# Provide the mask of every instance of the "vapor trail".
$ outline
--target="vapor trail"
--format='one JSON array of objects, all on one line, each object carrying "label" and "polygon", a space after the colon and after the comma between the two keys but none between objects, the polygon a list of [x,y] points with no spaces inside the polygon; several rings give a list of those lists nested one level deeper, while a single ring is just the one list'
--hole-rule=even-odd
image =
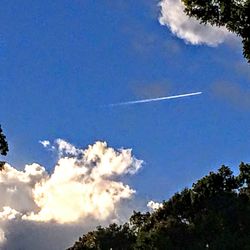
[{"label": "vapor trail", "polygon": [[110,107],[119,106],[130,105],[144,103],[160,101],[171,99],[181,98],[185,97],[199,95],[203,93],[201,92],[193,92],[195,93],[191,93],[176,95],[170,96],[157,98],[147,99],[139,100],[135,101],[131,101],[119,103],[107,105]]}]

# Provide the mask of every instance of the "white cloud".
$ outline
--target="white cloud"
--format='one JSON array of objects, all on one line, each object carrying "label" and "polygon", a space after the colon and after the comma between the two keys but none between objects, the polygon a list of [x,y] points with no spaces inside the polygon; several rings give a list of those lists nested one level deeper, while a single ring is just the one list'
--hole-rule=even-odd
[{"label": "white cloud", "polygon": [[50,146],[50,142],[47,140],[42,140],[44,141],[40,141],[38,142],[44,146],[42,147],[46,147],[45,148]]},{"label": "white cloud", "polygon": [[215,46],[225,41],[227,38],[233,35],[225,29],[227,28],[221,27],[217,27],[209,25],[210,24],[204,25],[199,23],[195,18],[191,18],[187,16],[184,12],[184,6],[181,0],[161,0],[159,4],[161,10],[161,14],[159,18],[160,25],[166,25],[171,31],[174,34],[178,37],[185,40],[188,43],[195,45],[201,44],[205,44],[211,46]]},{"label": "white cloud", "polygon": [[83,152],[83,150],[79,149],[76,148],[76,147],[69,143],[61,139],[57,139],[56,142],[58,150],[59,156],[69,155],[77,157],[77,156],[81,156],[81,152]]},{"label": "white cloud", "polygon": [[147,207],[154,211],[159,209],[159,208],[163,207],[163,204],[161,203],[156,202],[152,201],[150,201],[149,203],[148,201]]},{"label": "white cloud", "polygon": [[0,228],[0,247],[2,243],[3,244],[5,241],[6,240],[4,231]]},{"label": "white cloud", "polygon": [[0,220],[12,220],[16,218],[17,218],[18,215],[20,215],[20,213],[16,211],[16,210],[6,206],[2,208],[4,209],[2,210],[4,211],[0,212]]},{"label": "white cloud", "polygon": [[59,158],[53,172],[50,174],[41,166],[37,164],[26,165],[24,170],[18,170],[8,164],[5,165],[4,170],[0,172],[0,190],[1,194],[0,207],[0,242],[12,237],[10,234],[6,234],[5,228],[11,228],[10,232],[15,231],[11,225],[18,225],[21,223],[27,225],[35,225],[40,223],[48,225],[52,224],[65,226],[66,225],[78,225],[79,223],[88,224],[92,220],[101,222],[119,220],[119,215],[118,211],[120,202],[132,198],[135,191],[129,186],[125,184],[120,180],[123,175],[130,174],[134,174],[142,167],[142,161],[138,160],[133,156],[131,149],[122,149],[116,150],[108,146],[106,142],[97,142],[86,149],[80,149],[59,138],[54,147],[48,142],[45,143],[46,147],[53,147],[57,149]]}]

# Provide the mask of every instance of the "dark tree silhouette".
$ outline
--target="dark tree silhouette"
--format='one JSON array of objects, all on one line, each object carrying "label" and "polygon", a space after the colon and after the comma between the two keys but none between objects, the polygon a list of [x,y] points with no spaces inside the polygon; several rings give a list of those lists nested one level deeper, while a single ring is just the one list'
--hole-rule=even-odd
[{"label": "dark tree silhouette", "polygon": [[79,241],[76,242],[73,247],[68,249],[69,250],[82,250],[93,249],[98,250],[96,249],[107,250],[111,250],[109,249],[118,250],[130,250],[134,249],[132,247],[135,242],[136,238],[136,237],[133,233],[128,224],[125,224],[121,226],[119,226],[116,224],[111,224],[108,228],[97,227],[97,230],[88,233],[82,237],[79,238]]},{"label": "dark tree silhouette", "polygon": [[[0,124],[0,155],[2,155],[6,156],[8,152],[8,143],[7,143],[5,135],[4,135]],[[5,163],[6,162],[1,161],[0,162],[0,169],[1,171],[3,167]]]},{"label": "dark tree silhouette", "polygon": [[241,163],[239,167],[239,175],[235,177],[229,167],[223,166],[216,172],[211,172],[206,176],[194,183],[192,188],[186,188],[181,192],[174,195],[167,201],[163,201],[163,207],[152,213],[144,213],[136,212],[131,216],[130,221],[122,226],[113,224],[106,228],[99,227],[97,230],[90,232],[79,239],[70,250],[87,250],[91,249],[96,250],[125,250],[136,249],[145,250],[149,249],[162,250],[183,250],[218,249],[233,250],[237,249],[250,250],[250,165]]},{"label": "dark tree silhouette", "polygon": [[213,25],[220,26],[224,26],[230,31],[236,34],[242,38],[243,50],[243,54],[250,64],[250,0],[196,0],[181,0],[185,5],[185,12],[190,16],[194,17],[199,20],[203,23],[209,23]]}]

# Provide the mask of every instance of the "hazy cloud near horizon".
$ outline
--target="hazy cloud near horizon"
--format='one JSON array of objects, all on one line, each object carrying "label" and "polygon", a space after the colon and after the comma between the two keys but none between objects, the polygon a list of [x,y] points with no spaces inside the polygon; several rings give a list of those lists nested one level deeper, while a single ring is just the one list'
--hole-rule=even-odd
[{"label": "hazy cloud near horizon", "polygon": [[[54,145],[45,140],[40,142],[44,147],[58,152],[58,160],[53,172],[49,174],[44,167],[37,164],[26,165],[23,171],[18,170],[6,163],[4,170],[0,174],[1,191],[0,212],[0,241],[2,244],[2,249],[18,249],[22,246],[25,250],[34,249],[50,249],[36,244],[41,241],[41,237],[51,243],[57,244],[56,239],[62,238],[64,244],[68,244],[70,240],[74,241],[74,234],[80,236],[83,232],[91,229],[100,224],[108,224],[112,222],[123,222],[125,212],[128,218],[130,212],[124,203],[121,209],[120,203],[132,198],[135,191],[129,186],[122,182],[121,177],[124,175],[134,175],[141,167],[143,162],[135,158],[132,154],[132,150],[128,149],[120,149],[116,150],[108,146],[106,142],[102,142],[98,141],[86,149],[77,148],[73,145],[59,138]],[[28,234],[33,232],[32,227],[36,230],[39,238],[37,242],[32,242],[32,238]],[[60,236],[56,233],[57,229],[65,233],[73,230],[65,239]],[[41,234],[41,230],[46,232],[46,236]],[[59,245],[62,247],[62,241]]]}]

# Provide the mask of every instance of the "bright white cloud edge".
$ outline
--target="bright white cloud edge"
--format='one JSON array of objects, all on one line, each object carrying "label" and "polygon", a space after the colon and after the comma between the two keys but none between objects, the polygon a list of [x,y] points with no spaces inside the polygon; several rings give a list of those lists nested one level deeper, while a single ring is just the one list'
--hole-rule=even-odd
[{"label": "bright white cloud edge", "polygon": [[[42,223],[45,225],[73,225],[86,224],[90,225],[90,221],[96,221],[95,226],[102,222],[117,222],[121,221],[119,217],[119,206],[123,201],[131,199],[135,192],[131,187],[125,184],[120,180],[122,176],[128,174],[133,175],[142,167],[143,161],[136,159],[132,154],[132,149],[122,149],[116,150],[108,146],[106,142],[97,142],[85,149],[80,149],[61,139],[57,139],[54,147],[49,141],[44,141],[40,142],[44,147],[58,151],[58,162],[53,171],[50,175],[43,166],[35,163],[25,166],[24,170],[18,170],[8,164],[5,165],[5,169],[0,174],[0,190],[1,194],[0,207],[0,244],[8,242],[5,231],[15,231],[13,228],[23,223],[35,227],[36,223]],[[124,210],[128,209],[124,206]],[[8,227],[13,229],[8,230]]]},{"label": "bright white cloud edge", "polygon": [[147,203],[147,207],[153,211],[159,210],[158,209],[163,207],[163,204],[158,202],[152,201],[152,200]]},{"label": "bright white cloud edge", "polygon": [[195,45],[205,44],[209,46],[216,46],[223,42],[227,39],[233,37],[232,33],[229,32],[225,27],[221,27],[211,26],[210,24],[204,25],[199,23],[199,21],[194,18],[188,17],[184,12],[184,6],[181,0],[162,0],[159,4],[161,10],[161,14],[159,18],[160,24],[166,26],[170,29],[173,34],[182,39],[187,43]]}]

